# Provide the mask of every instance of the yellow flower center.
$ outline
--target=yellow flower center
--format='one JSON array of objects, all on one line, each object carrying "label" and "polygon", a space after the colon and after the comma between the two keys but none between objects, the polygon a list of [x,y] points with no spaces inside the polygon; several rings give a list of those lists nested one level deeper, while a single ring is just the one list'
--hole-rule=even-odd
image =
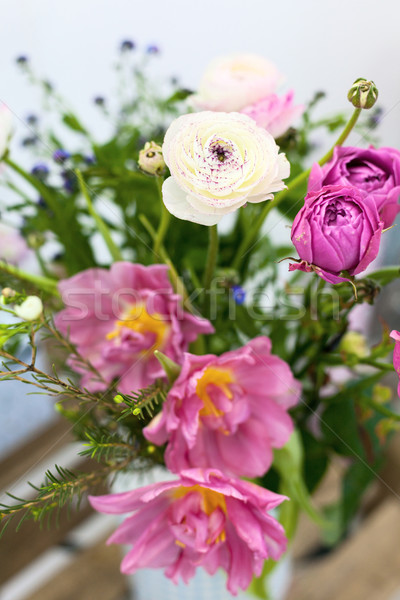
[{"label": "yellow flower center", "polygon": [[[225,498],[223,494],[207,488],[197,485],[187,487],[181,487],[174,490],[173,494],[176,499],[182,498],[187,494],[193,492],[199,493],[201,497],[201,508],[207,515],[211,515],[215,510],[219,508],[226,514],[227,510]],[[226,537],[225,529],[224,531],[223,529],[215,541],[217,543],[225,541]],[[183,543],[176,539],[176,544],[182,547],[186,547]],[[206,542],[211,544],[211,539]]]},{"label": "yellow flower center", "polygon": [[161,348],[164,344],[170,329],[170,325],[160,313],[148,313],[144,304],[140,303],[130,307],[123,315],[121,320],[117,320],[115,326],[114,330],[107,334],[107,339],[111,339],[120,338],[122,330],[126,328],[143,335],[147,333],[154,334],[154,342],[151,349],[154,350]]},{"label": "yellow flower center", "polygon": [[213,367],[208,367],[205,370],[201,378],[197,382],[196,389],[196,393],[201,399],[203,403],[203,407],[200,411],[200,416],[208,416],[212,415],[218,417],[222,416],[224,412],[216,407],[210,396],[208,385],[213,385],[219,387],[228,399],[232,401],[233,393],[229,385],[234,382],[234,378],[230,370],[228,369]]}]

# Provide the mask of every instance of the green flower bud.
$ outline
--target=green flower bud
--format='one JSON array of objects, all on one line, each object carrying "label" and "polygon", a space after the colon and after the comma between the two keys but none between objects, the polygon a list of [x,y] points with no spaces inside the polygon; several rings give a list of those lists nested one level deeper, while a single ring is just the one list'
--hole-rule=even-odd
[{"label": "green flower bud", "polygon": [[361,358],[368,356],[369,352],[367,344],[365,337],[361,334],[355,331],[348,331],[343,337],[340,343],[339,350],[342,352]]},{"label": "green flower bud", "polygon": [[358,78],[353,84],[348,93],[348,100],[352,103],[354,107],[358,108],[369,109],[373,107],[378,97],[378,90],[373,81],[369,81],[363,78]]},{"label": "green flower bud", "polygon": [[142,170],[148,174],[160,176],[165,172],[165,162],[162,153],[162,148],[154,142],[146,142],[144,149],[141,150],[139,154],[139,165]]},{"label": "green flower bud", "polygon": [[43,246],[46,240],[44,235],[42,233],[38,232],[36,233],[30,233],[27,237],[27,242],[29,247],[34,250],[39,248]]},{"label": "green flower bud", "polygon": [[379,384],[377,384],[373,387],[372,394],[372,398],[374,402],[383,405],[389,403],[392,397],[392,391],[390,387]]}]

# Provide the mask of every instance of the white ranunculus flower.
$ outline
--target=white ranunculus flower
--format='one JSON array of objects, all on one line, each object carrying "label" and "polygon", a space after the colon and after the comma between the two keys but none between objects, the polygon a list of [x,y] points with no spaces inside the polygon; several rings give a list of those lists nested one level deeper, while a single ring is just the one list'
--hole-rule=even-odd
[{"label": "white ranunculus flower", "polygon": [[22,303],[21,305],[15,307],[15,312],[18,317],[27,321],[32,321],[38,319],[41,315],[43,311],[43,306],[42,302],[40,298],[36,296],[28,296]]},{"label": "white ranunculus flower", "polygon": [[274,64],[261,56],[250,54],[239,54],[218,58],[211,62],[204,74],[199,87],[198,93],[191,97],[192,103],[196,109],[222,111],[228,112],[239,111],[245,107],[258,101],[275,92],[278,85],[283,78]]},{"label": "white ranunculus flower", "polygon": [[163,155],[172,175],[164,182],[162,190],[165,206],[176,217],[206,225],[214,225],[226,214],[234,211],[248,202],[260,202],[274,198],[272,193],[282,190],[285,186],[282,180],[289,176],[290,166],[288,161],[268,132],[257,126],[253,119],[238,113],[202,112],[181,116],[172,123],[166,133],[163,146]]},{"label": "white ranunculus flower", "polygon": [[4,155],[8,146],[9,138],[11,137],[12,129],[12,116],[11,112],[8,107],[4,104],[0,104],[0,160]]}]

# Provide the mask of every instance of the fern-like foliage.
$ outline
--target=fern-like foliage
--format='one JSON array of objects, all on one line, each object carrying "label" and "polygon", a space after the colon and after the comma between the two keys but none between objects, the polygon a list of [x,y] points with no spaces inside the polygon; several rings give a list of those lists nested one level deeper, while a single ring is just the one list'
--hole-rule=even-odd
[{"label": "fern-like foliage", "polygon": [[125,406],[118,420],[122,420],[132,415],[145,420],[146,415],[151,418],[154,416],[156,405],[161,405],[165,400],[169,389],[166,383],[161,380],[155,380],[157,381],[146,388],[140,390],[136,393],[128,395],[122,394],[118,394],[113,400],[119,403],[124,403]]},{"label": "fern-like foliage", "polygon": [[16,502],[12,505],[0,503],[0,520],[1,526],[0,537],[13,519],[19,519],[16,528],[17,532],[25,520],[32,519],[42,526],[46,523],[49,524],[54,514],[57,522],[61,509],[66,506],[79,508],[83,495],[94,489],[107,478],[111,471],[117,470],[115,466],[106,467],[90,473],[75,473],[65,468],[55,465],[55,473],[47,470],[44,483],[39,487],[29,483],[36,493],[34,499],[24,499],[7,492],[8,497]]},{"label": "fern-like foliage", "polygon": [[83,444],[86,448],[78,453],[82,456],[87,456],[100,462],[111,463],[118,463],[129,458],[132,460],[137,457],[137,452],[135,440],[129,439],[127,440],[117,432],[110,432],[109,429],[99,427],[97,428],[93,427],[85,431],[85,438],[88,440]]}]

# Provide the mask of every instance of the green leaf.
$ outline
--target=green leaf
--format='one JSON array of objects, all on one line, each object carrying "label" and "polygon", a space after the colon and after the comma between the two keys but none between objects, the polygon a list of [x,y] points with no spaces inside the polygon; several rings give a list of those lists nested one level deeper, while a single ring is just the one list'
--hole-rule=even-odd
[{"label": "green leaf", "polygon": [[349,468],[346,472],[342,484],[342,524],[344,528],[346,528],[358,509],[362,498],[366,489],[375,477],[375,470],[378,465],[370,466],[365,464],[357,459]]},{"label": "green leaf", "polygon": [[166,100],[166,104],[173,104],[184,100],[193,94],[194,93],[190,90],[186,89],[179,89]]},{"label": "green leaf", "polygon": [[390,283],[396,279],[400,277],[400,266],[388,266],[368,274],[367,278],[377,282],[381,285],[384,286]]},{"label": "green leaf", "polygon": [[304,477],[307,488],[311,493],[315,489],[321,480],[325,473],[329,462],[328,453],[328,449],[322,441],[317,439],[307,431],[303,431],[301,432],[304,451]]},{"label": "green leaf", "polygon": [[342,455],[353,457],[355,456],[364,458],[364,450],[359,435],[359,431],[353,398],[349,397],[344,399],[339,403],[335,403],[329,406],[323,413],[321,419],[321,428],[323,432],[325,443],[333,447],[336,452]]},{"label": "green leaf", "polygon": [[75,131],[83,134],[87,134],[88,132],[87,131],[82,125],[79,121],[76,116],[71,113],[67,113],[63,115],[62,120],[65,125],[71,129]]}]

